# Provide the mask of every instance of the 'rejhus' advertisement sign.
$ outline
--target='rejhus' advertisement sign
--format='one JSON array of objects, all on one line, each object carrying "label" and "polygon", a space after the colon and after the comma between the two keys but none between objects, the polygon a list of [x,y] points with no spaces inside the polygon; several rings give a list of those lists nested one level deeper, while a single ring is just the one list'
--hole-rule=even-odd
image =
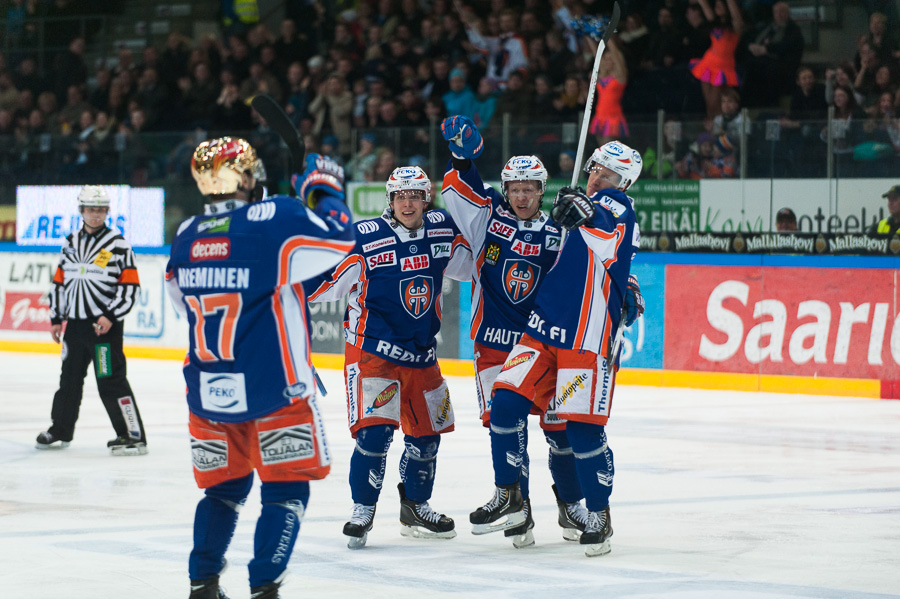
[{"label": "'rejhus' advertisement sign", "polygon": [[664,369],[879,379],[896,379],[900,366],[900,316],[895,293],[895,271],[890,269],[866,269],[690,266],[668,265],[666,273],[665,332]]},{"label": "'rejhus' advertisement sign", "polygon": [[[16,244],[24,246],[61,246],[67,236],[82,226],[77,198],[82,186],[18,186],[17,191],[16,220]],[[118,186],[102,186],[110,198],[110,208],[106,223],[110,228],[118,230],[133,247],[158,247],[164,244],[164,188],[138,188],[122,185]]]}]

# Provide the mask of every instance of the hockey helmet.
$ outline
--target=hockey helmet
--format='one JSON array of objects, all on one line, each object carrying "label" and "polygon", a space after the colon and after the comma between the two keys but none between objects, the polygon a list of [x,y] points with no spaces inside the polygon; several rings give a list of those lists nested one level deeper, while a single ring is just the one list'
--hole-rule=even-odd
[{"label": "hockey helmet", "polygon": [[191,171],[200,191],[205,195],[217,195],[232,194],[242,189],[242,176],[248,172],[257,182],[265,180],[266,176],[265,168],[253,147],[245,140],[240,138],[222,137],[203,142],[196,148],[191,161]]},{"label": "hockey helmet", "polygon": [[506,164],[501,172],[501,178],[504,197],[507,195],[507,186],[510,181],[538,181],[540,184],[540,191],[542,196],[545,191],[548,174],[546,169],[541,161],[537,156],[529,155],[513,156]]},{"label": "hockey helmet", "polygon": [[608,168],[618,174],[620,178],[617,188],[624,191],[634,183],[641,174],[642,166],[642,161],[640,153],[619,141],[611,141],[596,149],[586,163],[583,170],[590,175],[595,163]]},{"label": "hockey helmet", "polygon": [[424,192],[425,204],[429,205],[431,201],[431,182],[427,175],[421,167],[415,166],[406,166],[396,168],[391,174],[386,183],[386,197],[389,207],[392,200],[393,194],[398,191],[405,190],[420,190]]},{"label": "hockey helmet", "polygon": [[108,208],[110,205],[110,198],[106,192],[101,186],[93,185],[84,185],[78,195],[78,204],[79,208],[84,207],[104,207]]}]

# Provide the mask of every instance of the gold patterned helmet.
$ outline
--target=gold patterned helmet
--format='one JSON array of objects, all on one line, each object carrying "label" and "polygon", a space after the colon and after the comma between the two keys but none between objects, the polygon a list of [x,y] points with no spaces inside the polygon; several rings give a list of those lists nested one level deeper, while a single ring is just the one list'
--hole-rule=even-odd
[{"label": "gold patterned helmet", "polygon": [[199,145],[192,156],[191,171],[201,193],[205,195],[218,195],[234,193],[240,189],[246,189],[242,185],[242,176],[248,172],[256,181],[250,183],[249,188],[256,182],[266,179],[265,169],[253,147],[246,140],[239,138],[223,137],[206,141]]}]

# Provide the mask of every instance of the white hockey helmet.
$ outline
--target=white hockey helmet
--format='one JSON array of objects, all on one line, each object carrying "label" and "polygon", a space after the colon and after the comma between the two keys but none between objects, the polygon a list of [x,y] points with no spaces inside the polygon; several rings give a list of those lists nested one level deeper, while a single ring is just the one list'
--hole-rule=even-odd
[{"label": "white hockey helmet", "polygon": [[79,208],[84,207],[104,207],[108,208],[110,205],[110,198],[106,192],[101,186],[93,185],[84,185],[78,195],[78,204]]},{"label": "white hockey helmet", "polygon": [[191,159],[191,171],[201,193],[205,195],[217,195],[232,194],[243,188],[242,179],[245,173],[249,173],[254,179],[254,183],[267,179],[265,169],[253,147],[246,140],[239,138],[223,137],[202,142],[196,149]]},{"label": "white hockey helmet", "polygon": [[620,176],[620,181],[617,188],[624,191],[634,183],[641,174],[642,166],[642,161],[640,153],[619,141],[611,141],[596,149],[585,164],[584,171],[590,175],[594,164],[609,168]]},{"label": "white hockey helmet", "polygon": [[431,181],[423,169],[417,166],[405,166],[396,168],[389,177],[386,183],[386,198],[389,206],[395,192],[403,190],[419,190],[424,192],[425,203],[426,207],[431,201]]},{"label": "white hockey helmet", "polygon": [[542,196],[545,191],[548,174],[546,169],[541,161],[537,156],[529,155],[524,155],[520,156],[514,156],[508,160],[501,172],[501,178],[504,197],[507,193],[506,190],[508,182],[515,181],[536,181],[540,182],[540,191]]}]

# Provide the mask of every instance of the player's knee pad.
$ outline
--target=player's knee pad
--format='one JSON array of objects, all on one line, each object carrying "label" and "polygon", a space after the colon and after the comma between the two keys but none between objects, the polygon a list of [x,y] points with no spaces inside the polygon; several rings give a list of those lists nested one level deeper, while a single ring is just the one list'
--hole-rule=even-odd
[{"label": "player's knee pad", "polygon": [[293,481],[291,482],[263,482],[261,486],[261,502],[264,506],[268,504],[280,505],[292,510],[301,517],[308,503],[310,494],[310,486],[308,481]]},{"label": "player's knee pad", "polygon": [[249,565],[251,587],[259,586],[280,579],[284,574],[296,541],[309,497],[309,483],[304,481],[264,482],[261,488],[262,511],[258,520],[254,540],[254,556]]},{"label": "player's knee pad", "polygon": [[365,455],[374,456],[386,455],[393,438],[394,428],[390,425],[375,425],[361,428],[357,433],[355,450]]},{"label": "player's knee pad", "polygon": [[215,499],[221,501],[236,511],[244,504],[253,484],[254,476],[252,472],[244,477],[230,480],[213,486],[206,489],[205,493],[208,498]]},{"label": "player's knee pad", "polygon": [[519,428],[521,423],[526,420],[533,404],[523,396],[507,389],[497,389],[493,394],[491,409],[491,429],[500,432],[504,429]]},{"label": "player's knee pad", "polygon": [[552,479],[556,487],[559,498],[567,503],[578,501],[583,497],[577,475],[574,453],[565,430],[556,430],[552,431],[544,430],[545,438],[549,446],[549,455],[548,464]]},{"label": "player's knee pad", "polygon": [[410,499],[417,502],[427,501],[431,497],[436,469],[436,461],[440,440],[440,435],[429,435],[421,437],[415,437],[405,434],[404,439],[405,449],[400,464],[400,476],[406,490],[406,496]]},{"label": "player's knee pad", "polygon": [[584,494],[586,507],[590,510],[595,511],[602,509],[608,505],[613,483],[614,473],[614,459],[612,451],[608,445],[604,426],[570,421],[567,425],[567,433],[572,446],[575,459],[579,483]]},{"label": "player's knee pad", "polygon": [[577,458],[588,457],[601,453],[607,449],[607,439],[604,426],[600,425],[573,421],[568,421],[566,429],[566,435],[573,451]]}]

